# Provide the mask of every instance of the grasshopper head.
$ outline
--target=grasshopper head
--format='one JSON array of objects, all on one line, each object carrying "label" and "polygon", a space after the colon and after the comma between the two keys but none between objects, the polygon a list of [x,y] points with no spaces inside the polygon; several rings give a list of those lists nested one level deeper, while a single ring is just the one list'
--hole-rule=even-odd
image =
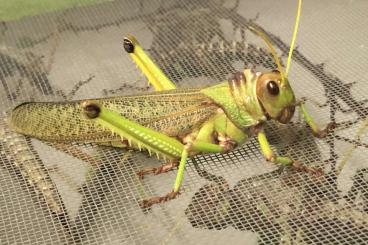
[{"label": "grasshopper head", "polygon": [[294,114],[296,104],[293,90],[290,86],[287,78],[294,46],[298,29],[301,10],[302,0],[298,0],[298,7],[292,40],[290,46],[285,73],[283,71],[280,60],[275,51],[270,40],[265,32],[256,27],[252,26],[249,29],[262,38],[268,46],[278,68],[279,70],[259,75],[256,86],[256,91],[257,97],[261,104],[265,113],[268,117],[276,120],[282,123],[288,123]]},{"label": "grasshopper head", "polygon": [[282,79],[282,75],[277,71],[273,71],[260,75],[257,82],[256,89],[257,96],[265,112],[269,118],[276,120],[284,124],[289,122],[293,115],[295,110],[295,98],[294,93],[288,82],[287,78]]}]

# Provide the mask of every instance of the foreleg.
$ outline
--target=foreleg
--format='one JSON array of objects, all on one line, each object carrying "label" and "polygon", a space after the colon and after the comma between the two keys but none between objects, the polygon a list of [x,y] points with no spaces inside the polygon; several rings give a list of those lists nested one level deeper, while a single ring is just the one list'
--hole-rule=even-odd
[{"label": "foreleg", "polygon": [[271,162],[285,166],[290,166],[296,169],[296,170],[311,173],[316,175],[320,175],[322,174],[322,170],[318,168],[310,167],[305,166],[296,161],[295,161],[288,157],[280,156],[275,155],[271,148],[271,147],[263,130],[261,130],[258,134],[258,139],[261,149],[262,152],[267,161],[271,161]]},{"label": "foreleg", "polygon": [[326,137],[330,130],[334,129],[335,127],[335,123],[332,122],[328,124],[327,125],[324,129],[319,128],[311,116],[307,111],[305,108],[304,103],[305,102],[300,102],[300,104],[299,105],[305,121],[310,127],[314,136],[319,138],[323,138]]}]

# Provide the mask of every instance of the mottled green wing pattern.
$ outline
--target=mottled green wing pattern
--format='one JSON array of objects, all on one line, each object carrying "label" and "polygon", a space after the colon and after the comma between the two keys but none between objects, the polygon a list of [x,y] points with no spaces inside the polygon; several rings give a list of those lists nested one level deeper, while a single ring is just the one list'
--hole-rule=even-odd
[{"label": "mottled green wing pattern", "polygon": [[[157,92],[141,95],[96,99],[97,103],[106,108],[116,112],[127,118],[140,124],[171,136],[176,136],[184,134],[203,123],[209,117],[216,112],[217,106],[206,96],[201,93],[196,89],[187,89],[185,90],[173,90],[162,92]],[[17,132],[47,141],[64,142],[104,142],[119,141],[118,136],[112,134],[108,129],[104,129],[82,115],[81,101],[73,101],[71,102],[42,102],[21,104],[13,110],[10,120],[11,127]]]}]

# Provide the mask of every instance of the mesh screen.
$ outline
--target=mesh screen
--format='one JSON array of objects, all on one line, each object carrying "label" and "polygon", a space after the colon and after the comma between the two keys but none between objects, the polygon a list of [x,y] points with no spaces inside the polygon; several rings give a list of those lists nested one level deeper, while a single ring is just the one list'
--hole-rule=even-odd
[{"label": "mesh screen", "polygon": [[307,108],[321,126],[334,121],[339,127],[325,139],[315,139],[299,115],[287,126],[270,123],[266,127],[267,135],[277,153],[291,156],[307,165],[322,167],[326,174],[318,177],[269,164],[261,154],[255,139],[227,154],[212,154],[196,157],[188,163],[181,195],[176,199],[144,211],[138,205],[145,198],[166,193],[171,190],[176,171],[139,179],[135,172],[150,166],[159,166],[160,162],[144,153],[90,144],[51,144],[16,134],[9,129],[6,119],[12,108],[25,101],[60,101],[140,93],[149,90],[146,80],[123,51],[122,38],[127,32],[135,35],[143,47],[178,87],[195,87],[214,84],[227,78],[235,71],[246,67],[264,70],[276,68],[272,57],[263,42],[247,29],[250,24],[256,25],[268,34],[285,63],[296,11],[296,1],[287,0],[235,1],[228,0],[205,1],[154,1],[150,0],[106,2],[61,10],[1,23],[0,28],[0,176],[0,244],[225,244],[364,244],[368,239],[368,150],[367,126],[368,62],[367,20],[368,1],[304,1],[297,43],[298,47],[294,54],[289,77],[297,97],[307,99]]}]

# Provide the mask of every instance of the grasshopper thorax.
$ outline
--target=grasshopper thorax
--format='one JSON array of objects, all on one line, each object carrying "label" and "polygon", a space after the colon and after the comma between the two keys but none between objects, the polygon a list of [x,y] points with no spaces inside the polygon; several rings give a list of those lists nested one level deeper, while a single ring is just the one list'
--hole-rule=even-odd
[{"label": "grasshopper thorax", "polygon": [[269,73],[260,74],[258,77],[256,88],[257,97],[264,111],[268,118],[276,120],[279,122],[284,124],[289,122],[293,115],[295,110],[295,98],[294,93],[288,82],[287,77],[283,79],[281,74],[277,71],[267,72]]}]

